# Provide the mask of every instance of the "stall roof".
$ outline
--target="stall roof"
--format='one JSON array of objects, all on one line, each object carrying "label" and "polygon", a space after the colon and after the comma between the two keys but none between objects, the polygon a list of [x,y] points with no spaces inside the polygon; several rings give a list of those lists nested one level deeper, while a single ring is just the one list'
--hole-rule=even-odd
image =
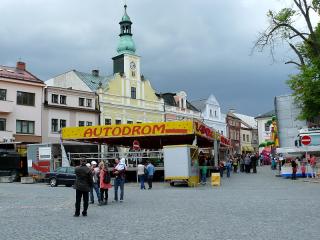
[{"label": "stall roof", "polygon": [[62,140],[86,142],[115,145],[132,146],[133,140],[138,140],[142,148],[159,148],[166,145],[188,144],[192,144],[197,135],[197,142],[199,147],[207,147],[212,146],[214,139],[220,140],[220,134],[199,121],[178,121],[176,122],[142,123],[140,124],[128,124],[95,126],[79,127],[70,127],[62,129]]}]

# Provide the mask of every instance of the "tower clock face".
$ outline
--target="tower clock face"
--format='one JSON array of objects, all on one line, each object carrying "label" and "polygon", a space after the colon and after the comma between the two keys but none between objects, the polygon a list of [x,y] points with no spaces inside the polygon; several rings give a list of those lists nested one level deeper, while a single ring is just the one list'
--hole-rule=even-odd
[{"label": "tower clock face", "polygon": [[136,69],[136,65],[135,62],[131,61],[130,64],[130,68],[131,70],[135,70]]}]

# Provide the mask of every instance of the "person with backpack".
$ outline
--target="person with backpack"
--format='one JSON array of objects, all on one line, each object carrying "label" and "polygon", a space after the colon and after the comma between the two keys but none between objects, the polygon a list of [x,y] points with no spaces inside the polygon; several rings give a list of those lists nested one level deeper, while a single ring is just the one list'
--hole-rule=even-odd
[{"label": "person with backpack", "polygon": [[111,178],[106,165],[102,162],[100,162],[99,165],[100,174],[99,172],[100,178],[100,201],[99,205],[107,205],[108,203],[108,191],[112,186],[110,182],[111,182]]}]

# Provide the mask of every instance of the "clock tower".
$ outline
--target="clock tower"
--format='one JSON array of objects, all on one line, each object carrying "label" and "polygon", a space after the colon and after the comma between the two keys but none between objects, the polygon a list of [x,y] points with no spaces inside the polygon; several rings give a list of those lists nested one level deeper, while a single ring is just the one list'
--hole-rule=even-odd
[{"label": "clock tower", "polygon": [[118,55],[112,58],[113,60],[113,73],[115,74],[120,73],[118,74],[123,74],[128,78],[135,79],[133,80],[139,81],[141,80],[140,67],[140,57],[135,54],[136,50],[135,44],[132,38],[132,23],[130,18],[127,13],[127,5],[124,5],[124,14],[120,22],[120,37],[117,49]]}]

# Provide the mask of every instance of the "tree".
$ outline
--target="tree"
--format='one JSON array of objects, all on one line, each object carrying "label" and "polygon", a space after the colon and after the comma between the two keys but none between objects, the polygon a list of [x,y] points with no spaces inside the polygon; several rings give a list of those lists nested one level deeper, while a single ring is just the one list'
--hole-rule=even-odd
[{"label": "tree", "polygon": [[[314,28],[311,18],[312,14],[320,15],[320,0],[293,0],[293,7],[289,8],[284,8],[277,12],[269,10],[267,15],[270,23],[266,30],[261,33],[255,44],[255,49],[262,52],[266,47],[270,47],[270,51],[272,58],[275,48],[275,44],[279,41],[285,42],[290,47],[297,57],[297,59],[293,59],[284,63],[289,64],[295,64],[299,71],[299,73],[291,76],[287,82],[293,92],[296,102],[302,109],[300,117],[301,119],[312,120],[319,117],[320,113],[320,29],[319,23]],[[298,27],[298,19],[302,19],[305,26],[303,31]]]}]

